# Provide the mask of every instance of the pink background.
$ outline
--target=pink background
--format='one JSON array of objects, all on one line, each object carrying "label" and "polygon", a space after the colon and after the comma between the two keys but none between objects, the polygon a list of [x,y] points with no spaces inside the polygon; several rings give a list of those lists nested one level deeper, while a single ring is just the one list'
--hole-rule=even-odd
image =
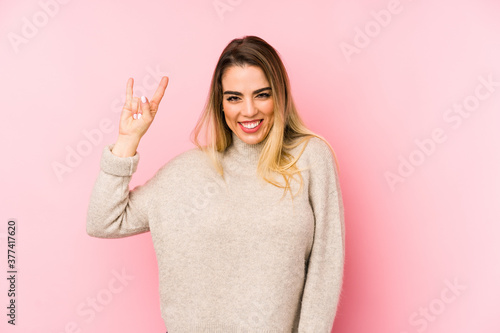
[{"label": "pink background", "polygon": [[[311,129],[329,139],[338,156],[346,222],[346,252],[345,283],[333,331],[341,333],[407,333],[422,332],[487,333],[500,332],[499,306],[500,256],[500,189],[500,130],[500,4],[496,1],[297,1],[230,0],[178,1],[2,1],[0,5],[1,140],[0,249],[2,276],[6,273],[6,235],[8,218],[18,219],[17,259],[18,275],[17,326],[6,324],[7,280],[0,278],[1,332],[165,332],[159,306],[157,267],[150,234],[112,240],[93,239],[84,232],[88,199],[98,172],[102,148],[116,139],[127,79],[135,78],[134,94],[152,96],[162,74],[171,79],[155,121],[139,146],[141,161],[130,187],[143,183],[173,156],[194,146],[188,139],[206,99],[213,69],[224,46],[234,38],[253,34],[262,37],[280,52],[290,75],[294,97],[302,115]],[[69,167],[65,161],[70,149],[83,152]],[[55,164],[67,166],[66,174],[55,173]],[[399,179],[392,187],[385,177],[389,174]],[[226,6],[225,12],[218,12],[215,5]],[[129,277],[124,280],[115,280],[120,273]],[[95,311],[90,305],[93,298],[97,303]],[[84,133],[93,133],[92,143]],[[456,111],[463,104],[463,116]],[[494,81],[488,88],[483,81]],[[26,28],[33,23],[37,30]]]}]

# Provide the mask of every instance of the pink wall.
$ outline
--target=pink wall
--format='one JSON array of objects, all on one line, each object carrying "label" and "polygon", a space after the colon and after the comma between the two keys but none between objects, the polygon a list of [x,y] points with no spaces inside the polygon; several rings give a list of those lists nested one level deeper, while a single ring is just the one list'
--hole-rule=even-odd
[{"label": "pink wall", "polygon": [[[103,146],[115,141],[127,78],[134,77],[136,95],[152,95],[161,74],[171,78],[157,118],[140,144],[141,162],[130,186],[141,184],[173,156],[193,146],[188,138],[205,101],[212,72],[222,48],[233,38],[253,34],[263,37],[280,52],[291,77],[294,96],[308,125],[331,142],[338,156],[345,207],[347,252],[344,290],[333,331],[341,333],[471,333],[499,333],[500,263],[499,157],[500,123],[500,4],[496,1],[306,1],[221,0],[189,1],[2,1],[0,5],[0,75],[2,115],[0,125],[2,148],[0,210],[0,267],[6,276],[7,220],[17,218],[18,315],[16,328],[6,323],[7,279],[0,278],[1,332],[164,332],[164,325],[160,316],[156,259],[149,233],[113,241],[90,238],[85,231],[86,210]],[[67,163],[68,150],[79,149],[83,156]],[[109,284],[121,274],[120,290],[111,294]],[[66,174],[53,171],[54,164],[66,165]],[[218,12],[215,5],[225,4],[226,11]],[[89,305],[96,297],[98,312]],[[84,133],[94,133],[92,143]]]}]

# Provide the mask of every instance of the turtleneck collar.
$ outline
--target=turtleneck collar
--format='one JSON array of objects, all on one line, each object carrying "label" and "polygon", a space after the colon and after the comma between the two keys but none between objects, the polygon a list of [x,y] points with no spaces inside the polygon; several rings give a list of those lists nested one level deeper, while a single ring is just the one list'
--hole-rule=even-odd
[{"label": "turtleneck collar", "polygon": [[232,144],[227,148],[231,155],[242,160],[247,161],[251,161],[256,162],[259,160],[260,154],[263,148],[265,143],[265,139],[260,142],[256,144],[249,144],[243,141],[232,131]]}]

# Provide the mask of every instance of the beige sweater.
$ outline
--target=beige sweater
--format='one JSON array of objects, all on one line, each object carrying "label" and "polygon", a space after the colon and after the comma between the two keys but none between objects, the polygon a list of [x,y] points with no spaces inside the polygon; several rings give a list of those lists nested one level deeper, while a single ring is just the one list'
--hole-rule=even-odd
[{"label": "beige sweater", "polygon": [[[225,180],[216,172],[203,152],[195,147],[174,157],[143,185],[129,191],[129,182],[138,165],[139,153],[132,157],[119,157],[112,154],[113,144],[106,146],[101,157],[100,170],[90,198],[87,219],[87,233],[93,237],[110,238],[124,237],[150,231],[158,263],[162,317],[169,333],[218,332],[269,332],[330,333],[333,324],[342,287],[344,260],[344,210],[337,170],[331,151],[325,142],[317,138],[311,138],[297,165],[302,171],[304,186],[302,192],[291,201],[290,193],[280,201],[283,190],[257,177],[256,169],[263,142],[253,145],[245,143],[233,133],[233,144],[222,154]],[[292,182],[293,194],[298,190],[299,182]],[[294,155],[301,151],[302,144],[290,152]]]}]

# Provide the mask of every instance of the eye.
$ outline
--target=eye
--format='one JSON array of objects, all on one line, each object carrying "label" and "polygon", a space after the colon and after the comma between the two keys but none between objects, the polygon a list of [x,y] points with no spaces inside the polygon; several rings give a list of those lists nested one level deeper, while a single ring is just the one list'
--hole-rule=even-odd
[{"label": "eye", "polygon": [[230,102],[235,101],[237,100],[235,99],[239,98],[235,96],[231,96],[226,99],[226,100]]},{"label": "eye", "polygon": [[257,97],[264,98],[269,98],[270,96],[270,94],[268,93],[262,93],[258,95],[257,96]]}]

